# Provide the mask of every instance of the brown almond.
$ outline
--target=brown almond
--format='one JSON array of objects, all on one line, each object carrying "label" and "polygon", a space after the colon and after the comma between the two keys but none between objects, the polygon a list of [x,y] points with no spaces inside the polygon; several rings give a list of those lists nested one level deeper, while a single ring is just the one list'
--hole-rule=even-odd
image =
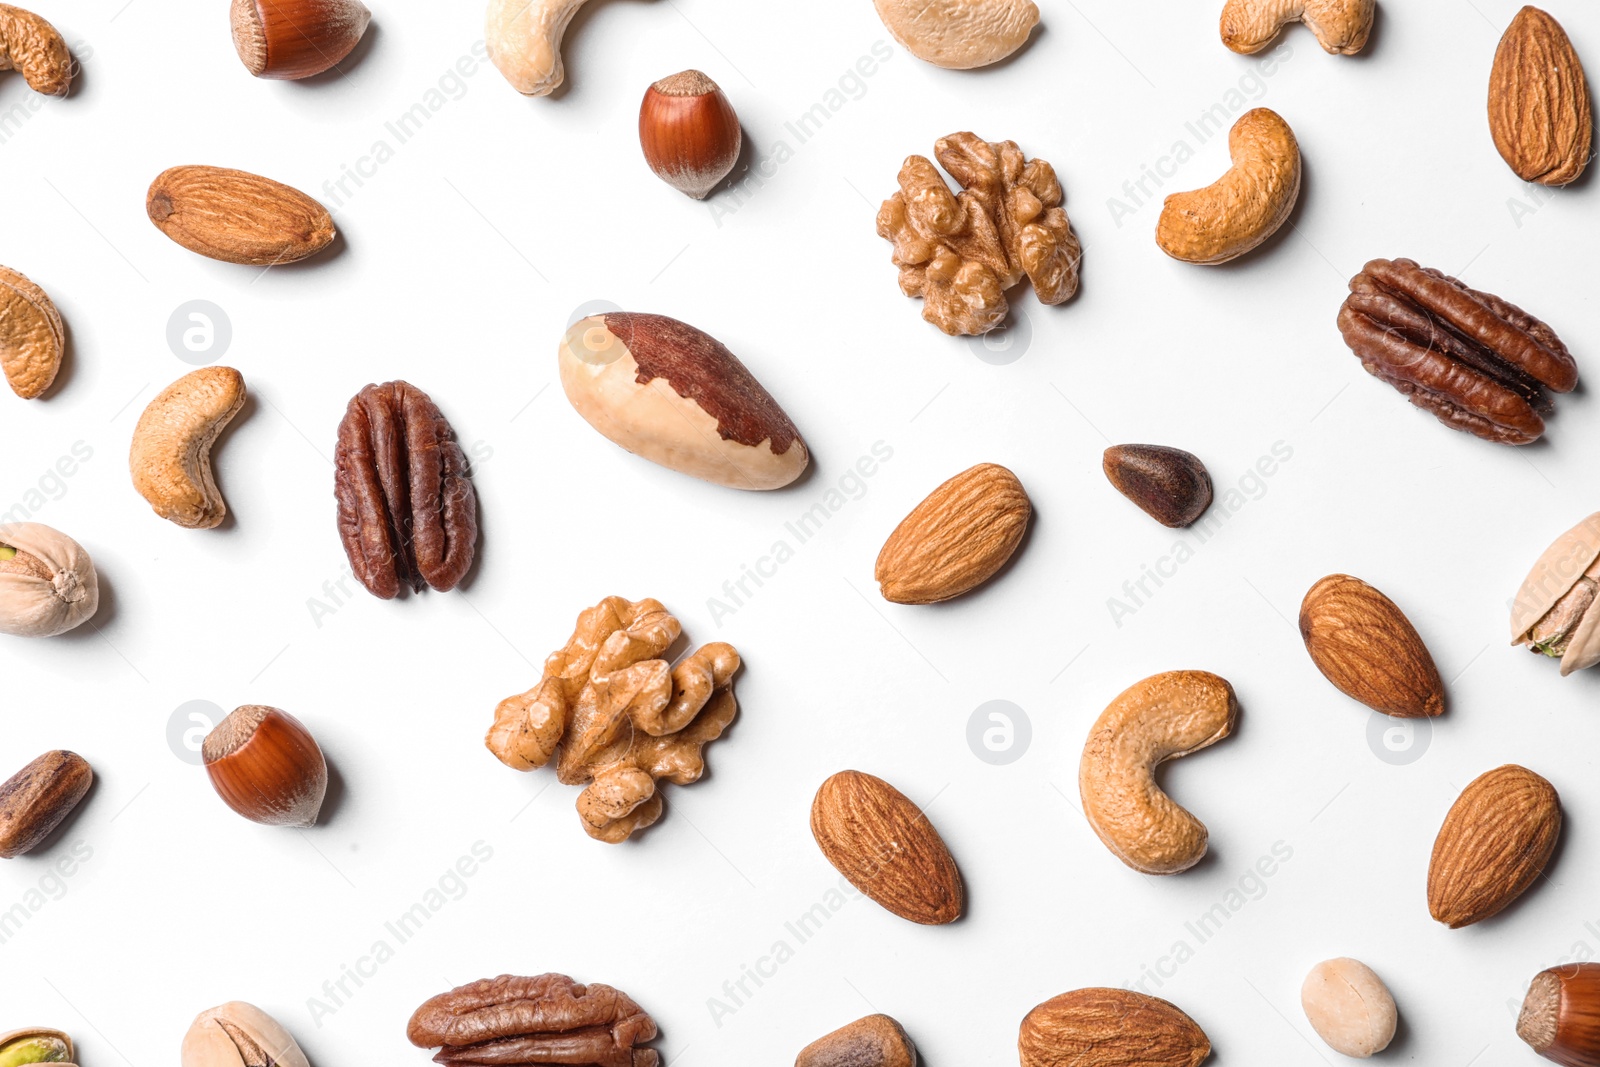
[{"label": "brown almond", "polygon": [[147,213],[152,222],[173,241],[198,254],[232,263],[265,266],[297,262],[321,251],[332,242],[337,233],[330,214],[318,201],[291,187],[249,172],[209,166],[178,166],[165,171],[151,184],[147,196]]},{"label": "brown almond", "polygon": [[1430,914],[1453,929],[1469,925],[1497,914],[1530,887],[1548,863],[1559,836],[1562,820],[1559,797],[1551,783],[1524,767],[1508,764],[1481,775],[1464,789],[1448,813],[1436,839],[1429,868],[1427,891]]},{"label": "brown almond", "polygon": [[1381,713],[1402,717],[1433,717],[1444,711],[1443,683],[1432,658],[1419,634],[1398,607],[1377,589],[1362,580],[1337,573],[1319,580],[1306,594],[1299,614],[1299,628],[1307,650],[1318,669],[1339,691]]},{"label": "brown almond", "polygon": [[1201,1028],[1185,1013],[1167,1001],[1125,989],[1085,988],[1062,994],[1036,1006],[1022,1020],[1018,1044],[1022,1067],[1197,1067],[1210,1053],[1210,1042]]},{"label": "brown almond", "polygon": [[920,809],[888,782],[863,772],[847,770],[829,777],[818,790],[811,811],[811,831],[826,859],[863,893],[894,914],[919,924],[938,925],[955,921],[964,909],[964,888],[958,869],[942,838]]},{"label": "brown almond", "polygon": [[901,604],[925,604],[948,600],[978,587],[1002,568],[1018,547],[1031,515],[1031,504],[1020,482],[1010,470],[995,464],[985,463],[974,466],[943,483],[906,516],[890,535],[876,560],[875,575],[885,599]]},{"label": "brown almond", "polygon": [[91,767],[81,756],[66,750],[55,750],[40,756],[0,785],[0,858],[10,859],[25,854],[43,842],[83,798],[92,784],[93,774]]},{"label": "brown almond", "polygon": [[1585,170],[1591,154],[1592,122],[1589,91],[1583,66],[1563,28],[1552,16],[1534,6],[1525,6],[1517,14],[1499,42],[1491,73],[1488,101],[1489,125],[1495,145],[1511,169],[1523,180],[1551,186],[1567,185]]},{"label": "brown almond", "polygon": [[915,1048],[900,1024],[890,1016],[878,1014],[862,1018],[820,1038],[805,1047],[796,1058],[795,1067],[916,1067],[918,1060]]}]

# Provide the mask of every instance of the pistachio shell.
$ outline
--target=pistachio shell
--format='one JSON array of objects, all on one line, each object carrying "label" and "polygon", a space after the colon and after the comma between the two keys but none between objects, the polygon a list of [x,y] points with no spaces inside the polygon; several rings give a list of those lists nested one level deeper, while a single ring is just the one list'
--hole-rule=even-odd
[{"label": "pistachio shell", "polygon": [[[1600,512],[1591,515],[1557,539],[1539,558],[1523,583],[1514,601],[1511,616],[1511,640],[1513,644],[1526,644],[1530,632],[1582,577],[1600,580]],[[1592,611],[1580,623],[1569,642],[1561,664],[1561,673],[1565,675],[1600,662],[1600,611]]]},{"label": "pistachio shell", "polygon": [[[19,1067],[23,1065],[42,1063],[69,1063],[75,1059],[75,1051],[71,1037],[62,1031],[46,1028],[35,1027],[15,1030],[8,1033],[0,1034],[0,1067]],[[25,1047],[31,1042],[38,1042],[36,1047]]]},{"label": "pistachio shell", "polygon": [[76,627],[93,616],[99,603],[96,571],[88,553],[72,539],[50,527],[34,523],[0,524],[0,544],[26,554],[36,566],[0,566],[0,633],[16,636],[54,636]]},{"label": "pistachio shell", "polygon": [[[1560,674],[1564,677],[1576,670],[1586,669],[1600,662],[1600,610],[1592,605],[1575,630],[1561,661]],[[1589,569],[1593,571],[1600,570],[1600,561]],[[1590,577],[1600,578],[1600,574],[1589,574]]]}]

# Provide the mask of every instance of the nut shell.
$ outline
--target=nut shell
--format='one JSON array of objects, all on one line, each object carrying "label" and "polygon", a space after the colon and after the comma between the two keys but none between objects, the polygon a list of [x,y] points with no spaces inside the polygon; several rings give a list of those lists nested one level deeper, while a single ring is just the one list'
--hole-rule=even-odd
[{"label": "nut shell", "polygon": [[167,169],[152,182],[147,195],[147,214],[154,225],[176,243],[203,256],[236,264],[271,266],[295,262],[310,257],[330,245],[337,234],[330,214],[319,202],[290,186],[245,171],[211,166],[187,165]]},{"label": "nut shell", "polygon": [[1443,684],[1432,658],[1419,634],[1398,607],[1378,590],[1360,579],[1336,573],[1320,580],[1305,594],[1299,617],[1299,626],[1306,648],[1318,670],[1341,692],[1377,711],[1398,717],[1434,717],[1444,710]]},{"label": "nut shell", "polygon": [[290,714],[267,706],[242,706],[223,719],[204,740],[201,750],[205,767],[216,792],[230,808],[247,819],[267,825],[306,827],[315,824],[326,791],[328,776],[323,754],[309,731]]},{"label": "nut shell", "polygon": [[1103,453],[1103,470],[1111,484],[1121,493],[1160,523],[1170,528],[1183,528],[1198,520],[1213,501],[1213,489],[1209,473],[1199,458],[1186,451],[1165,446],[1129,444],[1110,447]]},{"label": "nut shell", "polygon": [[1022,1019],[1018,1044],[1022,1067],[1198,1067],[1210,1053],[1210,1041],[1197,1023],[1176,1006],[1164,1000],[1124,989],[1086,988],[1064,993],[1038,1005]]},{"label": "nut shell", "polygon": [[323,73],[344,59],[357,46],[370,21],[371,13],[359,0],[233,0],[231,11],[232,39],[242,62],[253,76],[270,79],[296,80]]},{"label": "nut shell", "polygon": [[1019,479],[1006,467],[984,462],[942,483],[900,522],[880,550],[874,570],[884,599],[900,604],[929,604],[958,597],[989,580],[1007,563],[1020,544],[1031,515],[1031,503]]},{"label": "nut shell", "polygon": [[43,290],[19,272],[0,266],[0,365],[13,392],[22,399],[38,398],[54,382],[62,361],[65,338],[63,322],[54,304]]},{"label": "nut shell", "polygon": [[63,1031],[46,1028],[23,1028],[0,1035],[0,1064],[4,1067],[36,1063],[72,1063],[75,1059],[75,1049],[71,1037]]},{"label": "nut shell", "polygon": [[918,1060],[915,1048],[899,1022],[886,1015],[876,1014],[855,1021],[809,1044],[797,1056],[794,1067],[916,1067]]},{"label": "nut shell", "polygon": [[863,893],[894,914],[922,925],[943,925],[954,921],[961,916],[965,902],[963,881],[948,848],[925,814],[896,788],[880,778],[854,770],[837,773],[825,781],[816,794],[811,811],[811,831],[826,859]]},{"label": "nut shell", "polygon": [[230,1002],[200,1013],[183,1038],[180,1057],[181,1067],[309,1067],[308,1060],[290,1033],[277,1020],[253,1005],[243,1002]]},{"label": "nut shell", "polygon": [[[1591,515],[1556,540],[1540,557],[1521,586],[1513,603],[1511,618],[1511,640],[1514,645],[1534,645],[1533,631],[1584,580],[1600,584],[1600,512]],[[1600,663],[1600,598],[1596,598],[1573,624],[1569,619],[1570,637],[1561,658],[1560,672],[1563,676]]]},{"label": "nut shell", "polygon": [[1600,963],[1583,962],[1562,965],[1540,972],[1531,982],[1516,1024],[1517,1034],[1538,1054],[1565,1067],[1600,1067]]},{"label": "nut shell", "polygon": [[86,795],[93,781],[93,772],[86,760],[71,751],[57,750],[40,756],[0,785],[0,858],[11,859],[29,852],[46,839]]},{"label": "nut shell", "polygon": [[1566,185],[1580,176],[1590,160],[1593,124],[1588,86],[1583,66],[1562,26],[1551,16],[1537,7],[1524,6],[1515,17],[1499,42],[1490,76],[1488,112],[1491,135],[1502,158],[1522,180],[1550,186]]},{"label": "nut shell", "polygon": [[54,636],[70,630],[93,617],[98,607],[98,576],[89,554],[74,540],[46,525],[31,523],[0,524],[0,548],[9,547],[18,554],[0,562],[0,633],[16,636]]},{"label": "nut shell", "polygon": [[642,101],[639,117],[639,137],[646,162],[660,179],[694,199],[703,199],[734,169],[742,147],[742,133],[739,121],[725,94],[711,78],[696,70],[687,70],[660,80],[648,88]]},{"label": "nut shell", "polygon": [[1505,765],[1481,775],[1465,788],[1450,809],[1436,838],[1429,867],[1427,891],[1429,910],[1434,919],[1454,929],[1469,925],[1497,914],[1530,887],[1547,865],[1559,837],[1562,819],[1559,797],[1551,782],[1519,765]]}]

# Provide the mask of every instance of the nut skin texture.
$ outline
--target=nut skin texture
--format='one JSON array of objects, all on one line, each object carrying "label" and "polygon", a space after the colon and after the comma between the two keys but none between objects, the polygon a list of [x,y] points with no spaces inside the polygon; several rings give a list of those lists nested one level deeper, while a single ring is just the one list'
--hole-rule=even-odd
[{"label": "nut skin texture", "polygon": [[1103,471],[1115,488],[1161,524],[1170,528],[1184,528],[1197,521],[1213,501],[1212,481],[1203,463],[1191,453],[1171,447],[1139,444],[1108,447],[1103,454]]},{"label": "nut skin texture", "polygon": [[1564,1067],[1600,1067],[1600,964],[1586,962],[1566,964],[1540,972],[1531,982],[1516,1025],[1517,1035],[1540,1055]]},{"label": "nut skin texture", "polygon": [[1488,98],[1489,127],[1496,147],[1504,160],[1523,181],[1562,187],[1583,174],[1591,155],[1593,118],[1584,68],[1562,26],[1539,7],[1524,6],[1514,18],[1499,43],[1491,73]]},{"label": "nut skin texture", "polygon": [[1254,54],[1268,47],[1278,36],[1284,26],[1295,21],[1303,21],[1315,36],[1320,46],[1330,54],[1352,55],[1360,52],[1367,43],[1374,20],[1376,8],[1375,0],[1227,0],[1220,18],[1220,34],[1226,47],[1239,54]]},{"label": "nut skin texture", "polygon": [[0,524],[0,557],[8,550],[15,554],[0,560],[0,633],[28,637],[48,637],[64,633],[91,619],[99,606],[97,573],[88,553],[72,539],[49,527],[33,523]]},{"label": "nut skin texture", "polygon": [[1155,781],[1155,768],[1165,761],[1190,755],[1230,735],[1237,721],[1239,707],[1233,688],[1225,679],[1205,671],[1183,670],[1154,675],[1135,684],[1114,699],[1093,725],[1080,760],[1079,784],[1084,813],[1095,833],[1113,854],[1134,870],[1149,874],[1175,874],[1191,868],[1205,856],[1209,833],[1202,822],[1170,798]]},{"label": "nut skin texture", "polygon": [[370,21],[371,13],[359,0],[233,0],[231,14],[233,42],[241,60],[252,76],[269,79],[296,80],[323,73],[343,60],[357,46]]},{"label": "nut skin texture", "polygon": [[21,72],[31,89],[45,95],[65,96],[69,91],[74,68],[74,62],[62,37],[48,21],[33,13],[10,5],[0,4],[0,70],[16,70]]},{"label": "nut skin texture", "polygon": [[93,781],[93,771],[86,760],[71,751],[57,750],[40,756],[0,785],[0,858],[11,859],[29,852],[45,840],[86,795]]},{"label": "nut skin texture", "polygon": [[308,1060],[290,1033],[278,1022],[259,1008],[244,1002],[230,1002],[200,1013],[183,1038],[180,1060],[181,1067],[309,1067]]},{"label": "nut skin texture", "polygon": [[618,312],[584,318],[569,328],[558,349],[559,374],[570,404],[594,429],[626,450],[665,467],[729,488],[756,490],[778,489],[793,482],[807,467],[810,455],[792,420],[735,355],[708,333],[662,315]]},{"label": "nut skin texture", "polygon": [[465,456],[448,422],[428,395],[404,380],[366,386],[350,402],[339,427],[335,458],[335,492],[339,533],[354,575],[370,593],[384,600],[395,598],[405,586],[418,593],[425,585],[446,592],[459,583],[472,565],[478,533],[476,495]]},{"label": "nut skin texture", "polygon": [[1543,416],[1552,406],[1545,392],[1568,393],[1578,384],[1577,364],[1551,327],[1510,303],[1408,259],[1374,259],[1353,280],[1337,321],[1345,342],[1361,360],[1365,369],[1449,426],[1494,442],[1518,445],[1535,442],[1545,431]]},{"label": "nut skin texture", "polygon": [[1389,598],[1363,580],[1337,573],[1317,581],[1304,597],[1299,616],[1299,629],[1309,655],[1320,672],[1341,692],[1374,710],[1392,717],[1436,717],[1445,710],[1443,684],[1430,653],[1409,620]]},{"label": "nut skin texture", "polygon": [[941,484],[900,522],[881,549],[874,570],[884,599],[900,604],[929,604],[948,600],[977,588],[1003,568],[1019,546],[1031,515],[1031,502],[1017,477],[999,464],[978,464]]},{"label": "nut skin texture", "polygon": [[1481,775],[1464,789],[1448,813],[1436,839],[1429,867],[1427,893],[1431,917],[1453,929],[1473,924],[1497,914],[1530,887],[1547,865],[1559,837],[1562,819],[1559,797],[1553,785],[1536,773],[1516,765],[1506,765]]},{"label": "nut skin texture", "polygon": [[694,69],[661,79],[648,88],[642,101],[639,118],[639,135],[644,158],[655,174],[668,184],[695,199],[703,199],[734,169],[742,147],[742,133],[739,121],[725,94],[709,77]]},{"label": "nut skin texture", "polygon": [[915,1047],[899,1023],[888,1015],[876,1014],[858,1020],[822,1037],[805,1047],[796,1058],[795,1067],[916,1067],[918,1060]]},{"label": "nut skin texture", "polygon": [[560,51],[563,36],[571,20],[586,0],[489,0],[485,42],[490,59],[510,84],[525,96],[547,96],[564,82],[564,68]]},{"label": "nut skin texture", "polygon": [[56,1063],[71,1064],[75,1058],[74,1044],[70,1036],[62,1031],[45,1028],[24,1028],[0,1035],[0,1067],[19,1067],[39,1063]]},{"label": "nut skin texture", "polygon": [[1261,245],[1288,219],[1298,198],[1301,181],[1301,159],[1297,141],[1291,128],[1279,115],[1267,108],[1256,108],[1241,116],[1230,130],[1229,147],[1232,166],[1216,183],[1200,189],[1167,196],[1156,229],[1156,242],[1169,256],[1188,263],[1212,265],[1231,261]]},{"label": "nut skin texture", "polygon": [[244,405],[246,398],[245,384],[237,369],[214,365],[193,371],[166,387],[143,411],[135,429],[130,450],[130,471],[135,489],[149,502],[156,514],[184,528],[209,529],[221,524],[226,514],[226,504],[212,474],[211,449],[219,435]]},{"label": "nut skin texture", "polygon": [[155,226],[176,243],[207,258],[244,265],[271,266],[296,262],[316,254],[331,244],[337,233],[330,214],[319,202],[292,187],[249,172],[212,166],[188,165],[166,169],[152,183],[147,194],[147,215]]},{"label": "nut skin texture", "polygon": [[1027,278],[1041,304],[1058,305],[1077,292],[1082,249],[1063,206],[1063,192],[1053,167],[1043,159],[1027,159],[1014,141],[988,142],[969,132],[958,132],[935,142],[935,157],[962,189],[953,196],[932,161],[917,155],[907,157],[898,173],[899,190],[881,205],[876,218],[876,232],[891,243],[903,295],[923,298],[923,318],[948,335],[980,335],[1002,326],[1009,308],[1006,291]]},{"label": "nut skin texture", "polygon": [[578,984],[565,975],[551,973],[533,977],[505,976],[477,981],[431,998],[417,1009],[408,1023],[407,1038],[419,1048],[440,1048],[433,1061],[445,1065],[492,1065],[553,1064],[593,1067],[658,1067],[659,1054],[641,1046],[657,1037],[657,1027],[651,1017],[623,992],[603,984]]},{"label": "nut skin texture", "polygon": [[315,823],[327,788],[327,769],[323,754],[309,731],[294,717],[278,709],[255,705],[242,706],[223,719],[203,741],[202,757],[216,794],[234,811],[250,821],[273,826],[309,827]]},{"label": "nut skin texture", "polygon": [[731,681],[742,663],[734,647],[720,642],[704,645],[672,667],[663,656],[681,634],[681,625],[659,601],[610,597],[581,614],[567,645],[547,658],[542,678],[532,689],[501,701],[484,744],[504,764],[522,772],[542,767],[559,752],[557,775],[564,784],[587,786],[576,803],[584,829],[592,838],[615,844],[659,820],[664,806],[657,780],[685,786],[700,780],[705,770],[704,747],[721,736],[738,712]]},{"label": "nut skin texture", "polygon": [[1559,658],[1562,677],[1600,662],[1600,513],[1594,513],[1557,539],[1541,556],[1524,581],[1514,601],[1511,619],[1511,644],[1529,647],[1532,652]]},{"label": "nut skin texture", "polygon": [[1039,9],[1031,0],[873,0],[879,16],[899,44],[921,60],[949,69],[971,69],[997,63],[1022,47],[1039,21]]},{"label": "nut skin texture", "polygon": [[62,361],[65,338],[63,322],[54,304],[43,290],[19,272],[0,266],[0,365],[13,392],[22,399],[36,399],[54,383]]},{"label": "nut skin texture", "polygon": [[833,775],[822,784],[813,801],[810,820],[812,833],[825,857],[851,884],[894,915],[922,925],[944,925],[959,919],[965,906],[964,886],[956,864],[940,835],[920,809],[891,784],[863,772],[848,770]]},{"label": "nut skin texture", "polygon": [[1302,1007],[1312,1027],[1330,1048],[1346,1056],[1365,1059],[1387,1048],[1394,1036],[1398,1020],[1397,1008],[1391,994],[1378,975],[1363,963],[1349,958],[1338,958],[1317,963],[1304,981],[1301,993]]},{"label": "nut skin texture", "polygon": [[1198,1067],[1210,1054],[1210,1041],[1197,1023],[1170,1002],[1129,990],[1106,988],[1085,988],[1062,994],[1035,1006],[1022,1020],[1018,1045],[1022,1067]]}]

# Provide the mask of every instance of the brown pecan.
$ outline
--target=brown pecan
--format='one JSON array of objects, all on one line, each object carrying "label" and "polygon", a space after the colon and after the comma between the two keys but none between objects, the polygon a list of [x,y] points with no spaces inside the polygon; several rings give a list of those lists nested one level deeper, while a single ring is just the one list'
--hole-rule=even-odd
[{"label": "brown pecan", "polygon": [[1545,391],[1569,392],[1577,385],[1577,364],[1550,326],[1496,296],[1472,289],[1458,280],[1407,259],[1370,261],[1349,283],[1351,292],[1337,318],[1342,335],[1370,373],[1394,386],[1415,405],[1433,413],[1446,425],[1500,443],[1527,444],[1537,440],[1544,432],[1543,417],[1554,408]]},{"label": "brown pecan", "polygon": [[403,381],[367,386],[351,400],[338,431],[335,490],[341,539],[355,575],[372,594],[387,600],[397,596],[403,583],[419,592],[424,583],[442,592],[454,588],[472,564],[477,533],[477,504],[467,462],[448,422],[426,393]]},{"label": "brown pecan", "polygon": [[527,1064],[572,1065],[576,1067],[656,1067],[660,1059],[654,1049],[636,1047],[655,1038],[658,1030],[652,1018],[624,993],[602,984],[581,985],[566,976],[552,973],[534,977],[502,976],[468,984],[429,999],[413,1014],[406,1035],[416,1047],[440,1049],[434,1061],[445,1065],[509,1067]]}]

